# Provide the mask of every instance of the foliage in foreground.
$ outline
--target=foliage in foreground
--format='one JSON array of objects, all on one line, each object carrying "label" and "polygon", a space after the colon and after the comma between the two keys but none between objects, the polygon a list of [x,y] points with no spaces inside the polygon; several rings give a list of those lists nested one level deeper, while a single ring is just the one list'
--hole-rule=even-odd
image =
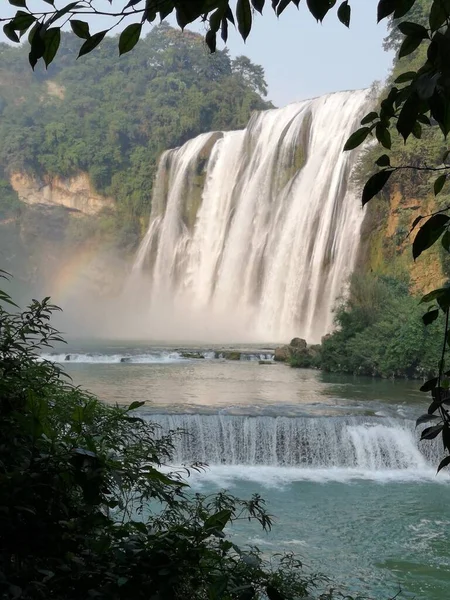
[{"label": "foliage in foreground", "polygon": [[385,377],[397,377],[420,378],[431,376],[437,373],[441,350],[440,328],[437,323],[426,327],[421,318],[423,311],[418,299],[411,295],[407,284],[390,277],[375,278],[372,274],[352,276],[350,296],[338,305],[335,315],[336,331],[323,339],[320,355],[320,367],[326,371]]},{"label": "foliage in foreground", "polygon": [[10,312],[11,298],[0,291],[0,547],[0,595],[4,599],[144,598],[150,600],[186,598],[247,600],[263,598],[277,600],[309,597],[319,579],[304,574],[300,562],[291,555],[263,558],[257,548],[241,549],[225,535],[224,529],[237,519],[256,520],[264,528],[270,528],[272,522],[264,509],[264,501],[256,495],[246,502],[221,492],[211,497],[191,493],[180,472],[165,473],[160,467],[170,460],[175,431],[164,436],[150,423],[132,414],[138,403],[122,408],[103,405],[94,397],[68,383],[57,365],[37,359],[39,350],[60,338],[49,322],[53,307],[46,298],[43,302],[34,301],[25,312]]}]

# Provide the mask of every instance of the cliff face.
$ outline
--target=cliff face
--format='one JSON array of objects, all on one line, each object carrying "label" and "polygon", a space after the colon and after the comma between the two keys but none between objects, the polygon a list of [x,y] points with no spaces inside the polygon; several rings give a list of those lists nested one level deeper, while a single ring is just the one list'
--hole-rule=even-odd
[{"label": "cliff face", "polygon": [[33,177],[21,172],[14,172],[10,178],[11,185],[18,195],[20,200],[29,205],[37,204],[50,206],[59,205],[89,215],[93,215],[105,208],[114,208],[114,199],[97,194],[93,189],[87,174],[82,174],[66,179],[46,176],[41,179]]},{"label": "cliff face", "polygon": [[419,199],[407,197],[396,186],[382,197],[372,200],[368,206],[361,233],[361,245],[358,262],[358,269],[381,275],[390,275],[400,278],[408,274],[411,285],[411,292],[416,295],[422,295],[444,284],[446,277],[446,270],[443,258],[443,253],[439,243],[425,252],[414,262],[412,255],[412,243],[417,232],[418,226],[411,233],[411,228],[415,219],[422,215],[427,215],[438,209],[435,198],[431,196]]}]

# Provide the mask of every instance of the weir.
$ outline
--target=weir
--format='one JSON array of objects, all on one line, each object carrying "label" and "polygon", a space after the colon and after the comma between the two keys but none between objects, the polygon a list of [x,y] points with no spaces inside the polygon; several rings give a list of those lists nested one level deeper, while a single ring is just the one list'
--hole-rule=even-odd
[{"label": "weir", "polygon": [[440,446],[434,441],[419,442],[419,431],[415,430],[413,421],[406,420],[356,416],[340,417],[260,417],[217,415],[182,415],[158,414],[147,418],[159,425],[158,436],[181,428],[184,433],[176,437],[174,459],[177,464],[193,463],[197,461],[212,465],[282,466],[287,467],[360,469],[366,471],[404,470],[421,471],[431,468],[435,470],[440,458]]},{"label": "weir", "polygon": [[161,157],[154,189],[149,227],[136,256],[130,286],[141,285],[138,296],[145,298],[144,305],[150,319],[166,338],[205,339],[207,331],[216,342],[226,338],[236,341],[285,341],[296,335],[315,343],[333,327],[333,306],[342,293],[355,262],[363,214],[358,193],[352,188],[350,175],[357,158],[357,152],[342,153],[344,144],[370,106],[370,93],[365,90],[337,93],[255,114],[244,131],[205,133],[175,149],[165,152]]}]

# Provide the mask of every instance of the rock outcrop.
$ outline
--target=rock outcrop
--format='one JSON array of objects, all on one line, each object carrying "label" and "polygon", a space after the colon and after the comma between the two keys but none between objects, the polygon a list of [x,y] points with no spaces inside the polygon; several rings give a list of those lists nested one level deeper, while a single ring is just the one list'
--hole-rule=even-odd
[{"label": "rock outcrop", "polygon": [[310,368],[316,368],[319,366],[320,350],[320,345],[314,345],[308,346],[307,342],[303,339],[296,337],[287,345],[276,348],[274,354],[274,360],[280,362],[287,362],[291,367]]},{"label": "rock outcrop", "polygon": [[53,206],[58,205],[90,215],[97,214],[101,209],[114,207],[113,199],[101,195],[94,191],[87,174],[83,173],[67,179],[47,176],[40,179],[21,172],[12,173],[10,180],[12,188],[16,191],[21,201],[30,205],[44,205]]}]

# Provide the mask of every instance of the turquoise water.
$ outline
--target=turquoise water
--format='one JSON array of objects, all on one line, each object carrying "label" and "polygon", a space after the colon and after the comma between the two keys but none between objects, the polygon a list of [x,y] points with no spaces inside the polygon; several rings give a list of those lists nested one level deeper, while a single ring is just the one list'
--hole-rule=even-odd
[{"label": "turquoise water", "polygon": [[[423,456],[418,448],[411,420],[424,412],[428,399],[417,391],[418,383],[329,376],[311,370],[294,370],[282,365],[259,365],[258,361],[182,360],[168,348],[161,359],[137,363],[99,362],[98,356],[118,356],[126,352],[141,357],[150,349],[114,347],[99,349],[94,362],[64,362],[75,383],[86,387],[108,402],[146,401],[144,415],[160,422],[185,422],[202,441],[178,447],[178,463],[190,459],[200,452],[210,465],[206,472],[190,477],[194,491],[213,492],[224,488],[243,498],[259,492],[266,500],[268,511],[276,517],[273,530],[267,534],[246,523],[233,526],[231,532],[241,542],[256,545],[264,552],[294,551],[312,571],[323,573],[346,588],[381,600],[391,598],[401,587],[404,597],[420,600],[447,600],[450,596],[450,478],[444,474],[436,477],[433,453]],[[287,458],[286,451],[301,439],[309,458],[303,465],[295,453]],[[261,447],[261,453],[249,452],[254,446]],[[216,439],[217,453],[210,451]]]}]

